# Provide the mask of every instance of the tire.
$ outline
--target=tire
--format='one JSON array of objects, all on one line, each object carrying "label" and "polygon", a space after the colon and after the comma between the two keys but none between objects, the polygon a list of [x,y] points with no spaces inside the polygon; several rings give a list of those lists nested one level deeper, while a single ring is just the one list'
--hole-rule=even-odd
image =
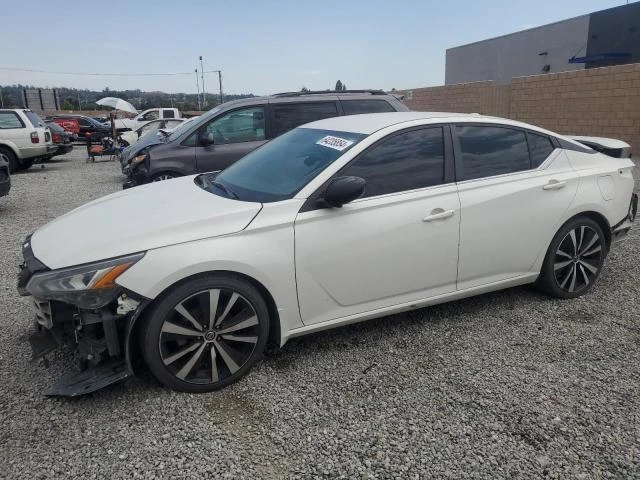
[{"label": "tire", "polygon": [[576,298],[588,292],[598,280],[602,269],[607,252],[606,238],[599,224],[588,217],[579,216],[565,223],[556,234],[551,243],[545,257],[540,275],[536,283],[540,290],[551,296],[564,299]]},{"label": "tire", "polygon": [[[175,390],[194,393],[208,392],[225,387],[243,377],[263,354],[269,335],[269,313],[265,302],[258,290],[245,280],[233,275],[222,274],[196,278],[177,286],[159,300],[146,317],[142,328],[141,343],[144,360],[156,379],[165,386]],[[209,314],[211,305],[217,305],[214,317]]]},{"label": "tire", "polygon": [[162,172],[154,174],[150,179],[149,182],[156,182],[177,178],[182,175],[177,174],[173,172]]},{"label": "tire", "polygon": [[4,154],[7,158],[9,165],[9,169],[10,173],[14,173],[19,169],[19,165],[17,157],[11,149],[4,147],[0,147],[0,153]]},{"label": "tire", "polygon": [[34,163],[34,159],[30,158],[31,159],[25,159],[20,162],[19,170],[26,170],[32,167]]}]

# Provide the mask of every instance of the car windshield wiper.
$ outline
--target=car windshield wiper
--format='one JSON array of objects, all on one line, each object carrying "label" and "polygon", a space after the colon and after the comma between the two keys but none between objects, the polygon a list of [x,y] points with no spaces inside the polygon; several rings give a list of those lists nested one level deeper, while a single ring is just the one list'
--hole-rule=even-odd
[{"label": "car windshield wiper", "polygon": [[226,193],[228,197],[234,199],[238,199],[238,196],[233,192],[221,183],[215,180],[214,180],[210,182],[210,184],[222,190]]}]

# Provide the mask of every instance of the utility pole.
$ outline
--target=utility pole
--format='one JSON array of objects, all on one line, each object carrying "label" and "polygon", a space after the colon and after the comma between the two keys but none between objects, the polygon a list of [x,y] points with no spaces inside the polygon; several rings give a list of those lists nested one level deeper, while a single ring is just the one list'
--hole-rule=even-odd
[{"label": "utility pole", "polygon": [[2,108],[4,108],[4,102],[2,94],[2,89],[0,86],[0,103]]},{"label": "utility pole", "polygon": [[202,105],[203,109],[205,108],[207,103],[206,99],[205,88],[204,77],[203,60],[202,56],[198,56],[201,64],[201,71],[202,91],[202,96],[203,100],[202,101]]},{"label": "utility pole", "polygon": [[81,109],[81,104],[80,93],[78,89],[77,93],[79,108],[80,111]]},{"label": "utility pole", "polygon": [[197,88],[197,104],[199,112],[201,110],[200,101],[200,90],[199,86],[198,71],[196,67],[195,72],[195,73]]},{"label": "utility pole", "polygon": [[218,70],[219,82],[220,100],[220,104],[224,103],[223,102],[223,98],[222,79],[222,75],[220,70]]}]

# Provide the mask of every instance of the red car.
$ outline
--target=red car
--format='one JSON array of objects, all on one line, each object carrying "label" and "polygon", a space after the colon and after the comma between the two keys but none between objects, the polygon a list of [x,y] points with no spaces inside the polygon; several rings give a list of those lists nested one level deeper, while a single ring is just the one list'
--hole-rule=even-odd
[{"label": "red car", "polygon": [[65,130],[69,132],[73,133],[79,136],[80,132],[80,124],[77,118],[73,118],[54,117],[50,120],[59,125]]}]

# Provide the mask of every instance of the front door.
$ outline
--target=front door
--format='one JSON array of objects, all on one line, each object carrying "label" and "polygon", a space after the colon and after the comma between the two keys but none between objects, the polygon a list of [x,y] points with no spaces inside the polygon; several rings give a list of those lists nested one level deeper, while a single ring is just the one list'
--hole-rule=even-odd
[{"label": "front door", "polygon": [[266,142],[265,127],[265,106],[253,106],[237,109],[223,114],[215,118],[198,130],[196,137],[196,163],[198,172],[205,172],[222,170]]},{"label": "front door", "polygon": [[299,213],[295,222],[295,257],[299,304],[303,322],[307,325],[332,320],[455,291],[458,254],[459,200],[455,183],[445,181],[445,141],[442,127],[420,127],[394,134],[379,141],[356,158],[336,176],[355,175],[367,181],[363,197],[339,208],[316,209]]}]

